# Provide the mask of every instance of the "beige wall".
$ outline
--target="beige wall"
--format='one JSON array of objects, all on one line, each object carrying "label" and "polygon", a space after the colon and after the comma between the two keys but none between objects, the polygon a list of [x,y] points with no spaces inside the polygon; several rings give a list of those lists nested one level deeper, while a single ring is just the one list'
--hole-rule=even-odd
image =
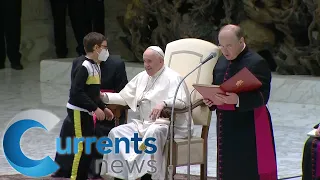
[{"label": "beige wall", "polygon": [[[53,26],[51,14],[51,10],[49,0],[23,0],[22,7],[22,34],[21,51],[23,55],[23,59],[29,61],[38,61],[42,59],[46,59],[55,58],[55,53],[53,39]],[[122,32],[118,25],[116,21],[116,17],[125,13],[126,8],[126,4],[125,0],[105,0],[106,18],[105,17],[106,30],[109,41],[110,52],[113,54],[120,54],[120,50],[122,49],[121,55],[127,56],[131,57],[131,52],[124,50],[125,49],[118,39]],[[72,57],[76,56],[75,49],[76,45],[75,40],[69,19],[67,18],[68,22],[67,29],[67,40],[69,51],[68,57]]]}]

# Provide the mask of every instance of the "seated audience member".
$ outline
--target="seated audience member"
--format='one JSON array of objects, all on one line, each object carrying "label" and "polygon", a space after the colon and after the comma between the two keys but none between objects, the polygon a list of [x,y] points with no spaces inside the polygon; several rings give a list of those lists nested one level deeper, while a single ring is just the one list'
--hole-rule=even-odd
[{"label": "seated audience member", "polygon": [[320,128],[319,124],[317,125],[316,125],[313,127],[317,130],[316,131],[315,135],[319,137],[314,137],[310,136],[305,143],[304,147],[302,163],[302,174],[303,172],[302,180],[316,180],[320,179],[320,169],[319,171],[320,165],[320,158],[318,158],[320,154],[320,143],[319,139],[320,135]]}]

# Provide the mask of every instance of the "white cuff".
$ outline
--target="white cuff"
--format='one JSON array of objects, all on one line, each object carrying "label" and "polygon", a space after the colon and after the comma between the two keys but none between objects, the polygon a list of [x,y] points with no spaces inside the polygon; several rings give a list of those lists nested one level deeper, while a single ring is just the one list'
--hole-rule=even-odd
[{"label": "white cuff", "polygon": [[109,100],[109,98],[107,94],[108,93],[103,93],[103,96],[102,101],[106,104],[108,104]]},{"label": "white cuff", "polygon": [[237,107],[239,107],[239,98],[238,96],[238,100],[236,106]]}]

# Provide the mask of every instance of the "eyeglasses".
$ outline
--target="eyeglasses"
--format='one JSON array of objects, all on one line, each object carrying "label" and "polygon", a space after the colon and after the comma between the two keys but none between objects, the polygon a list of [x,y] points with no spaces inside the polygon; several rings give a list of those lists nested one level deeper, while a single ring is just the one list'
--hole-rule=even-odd
[{"label": "eyeglasses", "polygon": [[107,50],[108,48],[108,46],[104,45],[101,44],[101,47]]}]

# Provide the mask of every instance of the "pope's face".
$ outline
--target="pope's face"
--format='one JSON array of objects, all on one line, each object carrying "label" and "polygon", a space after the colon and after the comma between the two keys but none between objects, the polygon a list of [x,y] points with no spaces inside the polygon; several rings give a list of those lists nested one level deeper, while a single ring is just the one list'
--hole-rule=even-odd
[{"label": "pope's face", "polygon": [[148,49],[144,52],[143,57],[144,63],[144,67],[146,71],[149,76],[153,76],[155,74],[160,70],[163,65],[163,61],[160,57],[160,56],[155,53],[157,52],[153,52],[153,50]]},{"label": "pope's face", "polygon": [[225,30],[226,31],[221,31],[218,37],[219,42],[219,46],[221,50],[221,51],[227,60],[232,60],[234,59],[239,55],[242,50],[244,46],[244,40],[243,38],[239,39],[238,38],[235,34],[235,33],[231,31]]}]

